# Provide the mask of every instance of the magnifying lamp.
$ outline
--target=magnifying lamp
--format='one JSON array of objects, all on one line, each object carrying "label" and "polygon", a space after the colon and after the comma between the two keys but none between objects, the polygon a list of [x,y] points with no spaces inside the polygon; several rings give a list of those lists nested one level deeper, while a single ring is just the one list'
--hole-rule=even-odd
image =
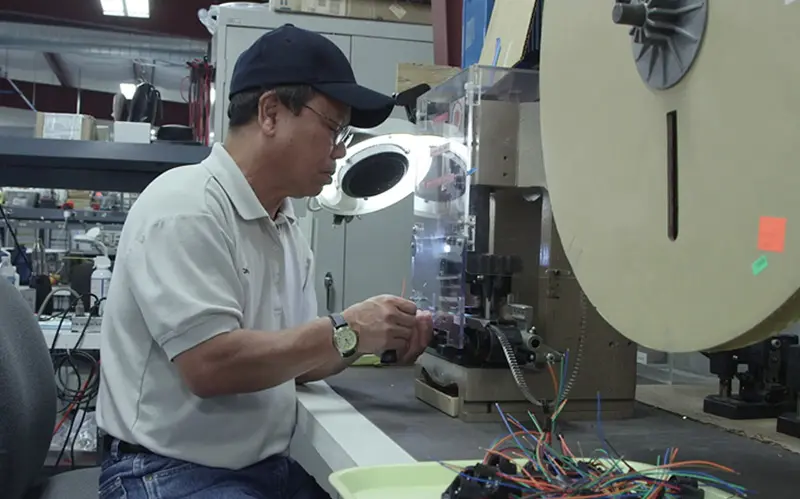
[{"label": "magnifying lamp", "polygon": [[415,125],[404,120],[393,119],[376,128],[365,130],[357,130],[345,157],[338,160],[331,184],[325,186],[319,195],[308,200],[309,211],[326,211],[340,217],[355,217],[383,210],[401,201],[418,190],[418,182],[426,177],[442,153],[442,148],[447,150],[446,156],[456,158],[466,158],[466,147],[445,137],[424,135],[414,135]]}]

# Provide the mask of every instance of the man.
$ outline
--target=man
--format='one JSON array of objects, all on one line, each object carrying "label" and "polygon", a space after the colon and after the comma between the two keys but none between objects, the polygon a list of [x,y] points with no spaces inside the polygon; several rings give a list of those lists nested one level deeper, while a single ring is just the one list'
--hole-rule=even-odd
[{"label": "man", "polygon": [[261,498],[314,499],[328,496],[287,452],[296,418],[295,384],[324,378],[341,371],[359,355],[395,350],[401,362],[412,363],[430,340],[433,322],[409,301],[391,295],[372,298],[331,317],[317,317],[310,248],[296,223],[289,197],[315,196],[331,179],[336,159],[343,157],[346,126],[374,127],[387,118],[394,104],[390,98],[357,85],[346,56],[323,36],[287,25],[264,35],[238,58],[231,81],[230,128],[224,146],[215,145],[209,158],[200,164],[178,168],[165,173],[148,186],[129,213],[118,248],[116,264],[103,319],[101,386],[98,405],[98,425],[108,433],[99,493],[102,498]]}]

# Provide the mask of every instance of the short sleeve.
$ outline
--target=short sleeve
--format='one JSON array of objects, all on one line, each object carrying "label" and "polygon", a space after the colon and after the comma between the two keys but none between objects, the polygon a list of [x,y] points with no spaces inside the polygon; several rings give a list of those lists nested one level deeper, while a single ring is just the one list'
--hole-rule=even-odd
[{"label": "short sleeve", "polygon": [[124,256],[130,290],[145,320],[147,327],[155,341],[160,345],[171,360],[183,352],[220,334],[242,328],[243,288],[238,274],[233,251],[234,244],[218,221],[211,215],[201,214],[175,217],[159,220],[139,234]]}]

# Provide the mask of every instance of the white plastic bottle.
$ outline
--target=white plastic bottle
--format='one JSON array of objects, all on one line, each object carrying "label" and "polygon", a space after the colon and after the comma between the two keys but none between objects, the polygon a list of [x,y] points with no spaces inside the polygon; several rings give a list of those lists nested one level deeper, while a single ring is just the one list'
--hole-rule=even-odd
[{"label": "white plastic bottle", "polygon": [[[110,268],[111,266],[111,262],[109,258],[105,256],[99,256],[94,258],[94,270],[91,276],[91,293],[101,300],[105,299],[107,297],[112,275]],[[101,316],[105,304],[104,300],[100,305],[99,311]]]},{"label": "white plastic bottle", "polygon": [[0,259],[0,278],[4,279],[8,281],[13,285],[18,288],[20,285],[20,277],[15,268],[11,263],[9,256],[3,256]]}]

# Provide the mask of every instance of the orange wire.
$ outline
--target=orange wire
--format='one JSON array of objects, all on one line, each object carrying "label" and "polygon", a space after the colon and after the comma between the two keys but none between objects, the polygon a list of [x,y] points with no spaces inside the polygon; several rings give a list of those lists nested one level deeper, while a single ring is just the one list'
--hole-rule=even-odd
[{"label": "orange wire", "polygon": [[717,469],[732,474],[739,474],[734,470],[714,462],[698,460],[691,460],[693,461],[688,461],[666,464],[653,468],[641,470],[636,470],[637,474],[639,474],[667,469],[691,466],[705,466]]},{"label": "orange wire", "polygon": [[566,442],[562,435],[559,435],[558,437],[562,445],[562,449],[564,453],[571,457],[574,457],[574,455],[566,443]]},{"label": "orange wire", "polygon": [[88,376],[84,382],[80,390],[76,395],[76,400],[71,403],[67,408],[64,414],[55,427],[53,435],[57,434],[57,433],[71,413],[76,409],[76,405],[81,402],[85,391],[87,389],[89,382],[92,378],[92,376]]},{"label": "orange wire", "polygon": [[548,363],[547,366],[553,383],[554,391],[554,397],[557,397],[559,393],[558,386],[557,378],[554,370],[552,366],[552,364]]},{"label": "orange wire", "polygon": [[536,434],[528,431],[521,431],[515,432],[510,434],[503,437],[494,444],[491,448],[487,450],[487,454],[484,458],[484,465],[488,459],[489,455],[489,451],[496,451],[503,444],[507,442],[511,439],[515,437],[522,436],[526,436],[530,434]]}]

